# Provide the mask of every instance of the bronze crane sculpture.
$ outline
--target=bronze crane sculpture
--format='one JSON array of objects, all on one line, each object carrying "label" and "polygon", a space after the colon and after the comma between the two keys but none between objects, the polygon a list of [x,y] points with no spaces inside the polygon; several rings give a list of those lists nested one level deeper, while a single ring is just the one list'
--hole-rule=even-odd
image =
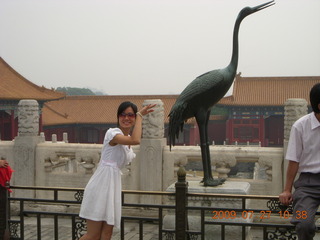
[{"label": "bronze crane sculpture", "polygon": [[179,138],[179,132],[183,130],[184,122],[191,117],[195,117],[199,130],[202,161],[204,177],[203,180],[204,186],[216,186],[222,184],[226,179],[214,179],[212,175],[208,136],[208,121],[210,116],[211,108],[227,93],[233,82],[236,74],[238,62],[238,52],[239,48],[238,43],[238,36],[240,24],[243,19],[253,13],[257,12],[270,6],[274,5],[274,0],[254,7],[244,7],[239,13],[234,26],[233,35],[233,47],[231,60],[229,64],[226,68],[210,71],[201,75],[191,82],[182,92],[177,99],[169,114],[170,117],[168,134],[170,147],[175,145],[175,138]]}]

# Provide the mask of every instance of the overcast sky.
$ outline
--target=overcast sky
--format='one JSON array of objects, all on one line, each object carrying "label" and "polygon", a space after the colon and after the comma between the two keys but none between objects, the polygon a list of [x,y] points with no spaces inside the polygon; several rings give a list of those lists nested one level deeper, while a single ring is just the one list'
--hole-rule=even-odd
[{"label": "overcast sky", "polygon": [[[108,95],[149,94],[179,94],[196,77],[210,70],[224,67],[229,63],[232,49],[232,35],[235,19],[242,8],[248,6],[252,7],[268,1],[252,0],[0,0],[0,56],[20,74],[35,84],[49,88],[64,87],[82,87],[102,91]],[[245,18],[241,25],[239,37],[240,45],[238,70],[244,77],[281,76],[320,76],[320,0],[277,0],[275,5]]]}]

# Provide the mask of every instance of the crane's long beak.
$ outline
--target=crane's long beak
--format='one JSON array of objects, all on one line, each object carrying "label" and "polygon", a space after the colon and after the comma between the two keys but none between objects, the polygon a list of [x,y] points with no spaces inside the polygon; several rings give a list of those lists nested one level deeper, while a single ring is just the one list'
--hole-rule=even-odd
[{"label": "crane's long beak", "polygon": [[271,6],[275,4],[274,0],[273,0],[271,1],[270,1],[266,3],[262,4],[252,8],[252,11],[255,12],[256,12]]}]

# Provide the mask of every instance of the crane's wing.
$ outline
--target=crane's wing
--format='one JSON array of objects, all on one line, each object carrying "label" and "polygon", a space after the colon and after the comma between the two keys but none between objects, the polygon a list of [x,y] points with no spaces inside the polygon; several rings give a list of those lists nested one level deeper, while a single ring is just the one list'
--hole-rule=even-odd
[{"label": "crane's wing", "polygon": [[225,94],[227,92],[231,85],[226,81],[225,76],[221,70],[214,70],[201,75],[194,80],[185,88],[177,99],[176,103],[181,103],[187,104],[187,110],[185,117],[189,118],[194,116],[194,115],[200,107],[208,109],[218,102]]},{"label": "crane's wing", "polygon": [[190,118],[193,117],[200,108],[208,110],[223,97],[230,87],[232,83],[228,85],[223,73],[221,70],[214,70],[201,75],[194,80],[185,88],[177,99],[170,112],[169,117],[169,129],[168,133],[169,141],[169,145],[175,145],[175,138],[179,138],[179,132],[183,130],[183,126],[185,121]]}]

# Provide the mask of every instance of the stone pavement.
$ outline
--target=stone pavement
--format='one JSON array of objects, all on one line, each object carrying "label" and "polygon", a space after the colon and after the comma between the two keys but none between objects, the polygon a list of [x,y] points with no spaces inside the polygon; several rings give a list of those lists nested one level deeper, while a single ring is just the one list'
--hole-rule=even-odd
[{"label": "stone pavement", "polygon": [[[53,218],[41,218],[41,240],[54,240],[54,225]],[[58,240],[71,240],[72,238],[71,220],[69,219],[59,218],[59,225]],[[24,232],[25,236],[25,240],[37,240],[37,228],[36,223],[37,221],[35,217],[25,217],[24,222],[25,220],[25,230]],[[139,227],[138,223],[126,222],[125,225],[125,240],[139,240]],[[144,231],[143,240],[158,240],[158,225],[149,223],[143,225],[143,233]],[[112,240],[120,240],[120,230],[114,229]]]},{"label": "stone pavement", "polygon": [[[54,240],[54,227],[53,218],[41,218],[41,240]],[[58,240],[71,240],[72,238],[71,220],[67,218],[59,218],[59,234]],[[36,217],[25,217],[25,240],[38,240],[37,236]],[[159,240],[158,229],[158,225],[150,223],[143,223],[143,240]],[[139,224],[137,223],[127,221],[125,224],[125,240],[139,240]],[[251,230],[248,239],[253,240],[263,240],[263,235],[261,228],[251,228]],[[114,229],[112,240],[120,240],[120,230]],[[320,235],[316,234],[315,240],[320,240]],[[12,217],[12,219],[18,219],[18,217]],[[240,233],[237,239],[241,239]]]}]

